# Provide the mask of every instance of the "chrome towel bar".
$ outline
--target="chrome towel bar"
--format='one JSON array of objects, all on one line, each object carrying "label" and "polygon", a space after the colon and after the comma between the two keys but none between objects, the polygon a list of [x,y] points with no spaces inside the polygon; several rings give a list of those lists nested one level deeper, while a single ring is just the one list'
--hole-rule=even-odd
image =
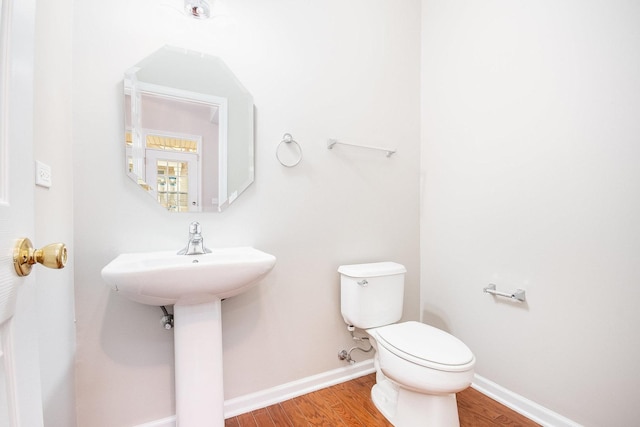
[{"label": "chrome towel bar", "polygon": [[327,148],[332,149],[334,145],[338,144],[343,145],[362,148],[377,150],[384,151],[386,152],[386,157],[391,157],[396,151],[396,150],[379,147],[363,145],[360,145],[342,142],[335,139],[329,139],[327,143]]},{"label": "chrome towel bar", "polygon": [[525,290],[521,289],[517,289],[513,292],[504,292],[496,290],[496,284],[490,284],[483,288],[483,291],[492,295],[505,297],[521,302],[525,301]]}]

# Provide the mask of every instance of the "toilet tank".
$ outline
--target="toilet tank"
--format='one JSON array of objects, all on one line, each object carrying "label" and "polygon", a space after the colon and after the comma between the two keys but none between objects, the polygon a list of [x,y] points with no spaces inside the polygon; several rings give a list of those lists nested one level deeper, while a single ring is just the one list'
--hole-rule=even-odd
[{"label": "toilet tank", "polygon": [[406,269],[403,265],[392,262],[381,262],[377,263],[346,265],[341,266],[337,269],[341,276],[341,312],[344,320],[348,325],[352,325],[362,329],[377,327],[397,322],[402,317],[404,290],[404,280]]}]

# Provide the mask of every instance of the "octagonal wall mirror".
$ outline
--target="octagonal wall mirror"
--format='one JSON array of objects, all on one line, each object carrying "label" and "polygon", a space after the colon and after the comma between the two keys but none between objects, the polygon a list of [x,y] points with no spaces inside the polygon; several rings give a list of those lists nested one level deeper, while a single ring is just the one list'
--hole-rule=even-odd
[{"label": "octagonal wall mirror", "polygon": [[172,212],[219,212],[229,206],[254,180],[254,112],[252,96],[242,85],[226,65],[217,57],[172,47],[163,47],[125,72],[124,83],[125,113],[125,171],[142,189],[163,207]]}]

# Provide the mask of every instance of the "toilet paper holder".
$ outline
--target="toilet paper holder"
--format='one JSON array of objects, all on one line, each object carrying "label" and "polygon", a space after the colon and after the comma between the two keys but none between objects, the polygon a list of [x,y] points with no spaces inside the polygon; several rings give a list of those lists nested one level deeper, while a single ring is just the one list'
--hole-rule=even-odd
[{"label": "toilet paper holder", "polygon": [[497,296],[501,296],[515,300],[519,302],[524,302],[526,298],[525,294],[525,290],[521,289],[517,289],[512,292],[506,292],[498,291],[495,284],[490,284],[483,288],[483,292]]}]

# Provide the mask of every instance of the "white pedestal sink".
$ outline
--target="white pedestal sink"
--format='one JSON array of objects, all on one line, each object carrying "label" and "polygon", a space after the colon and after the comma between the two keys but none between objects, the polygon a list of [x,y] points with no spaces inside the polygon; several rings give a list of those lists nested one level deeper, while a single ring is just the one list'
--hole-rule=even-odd
[{"label": "white pedestal sink", "polygon": [[122,254],[102,269],[102,277],[119,294],[139,303],[158,306],[174,305],[175,384],[177,427],[203,427],[224,426],[224,405],[221,322],[221,300],[241,293],[251,288],[273,268],[276,261],[275,257],[250,247],[213,249],[211,253],[196,255],[177,255],[173,252],[157,252]]}]

